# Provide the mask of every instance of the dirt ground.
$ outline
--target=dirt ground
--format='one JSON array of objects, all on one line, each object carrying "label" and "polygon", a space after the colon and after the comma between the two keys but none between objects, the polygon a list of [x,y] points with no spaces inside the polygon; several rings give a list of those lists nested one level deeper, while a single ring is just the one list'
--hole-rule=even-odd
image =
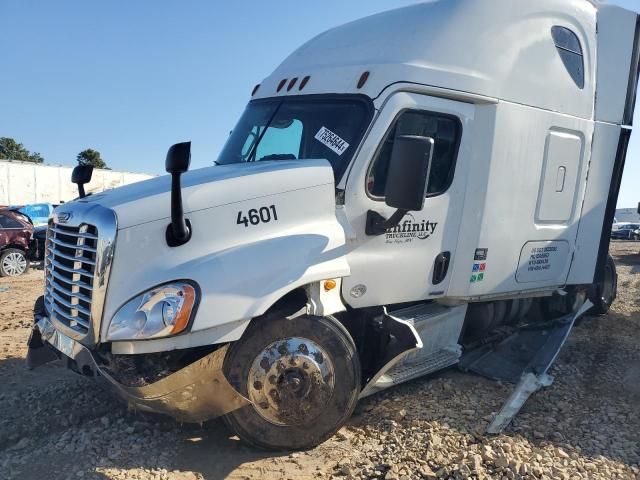
[{"label": "dirt ground", "polygon": [[556,377],[554,385],[533,395],[512,425],[501,436],[487,437],[480,433],[513,388],[451,369],[431,377],[416,380],[361,401],[348,425],[326,443],[308,452],[273,454],[250,449],[229,434],[219,420],[200,425],[181,425],[165,417],[130,412],[100,383],[74,374],[55,362],[30,372],[25,368],[26,342],[30,331],[32,304],[42,290],[42,271],[34,270],[19,279],[0,279],[0,479],[109,479],[326,478],[359,478],[414,479],[457,478],[640,479],[640,243],[618,242],[611,245],[619,273],[619,296],[609,316],[585,318],[575,329],[551,373]]}]

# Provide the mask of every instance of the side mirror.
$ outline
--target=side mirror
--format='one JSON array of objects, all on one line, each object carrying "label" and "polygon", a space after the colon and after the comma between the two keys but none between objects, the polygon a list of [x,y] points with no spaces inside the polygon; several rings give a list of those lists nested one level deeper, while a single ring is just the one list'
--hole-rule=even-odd
[{"label": "side mirror", "polygon": [[169,148],[166,158],[165,167],[166,172],[172,174],[182,174],[188,170],[190,163],[190,148],[191,142],[184,142],[175,144]]},{"label": "side mirror", "polygon": [[184,219],[181,191],[180,175],[188,170],[190,163],[190,148],[191,142],[184,142],[178,143],[170,147],[166,156],[165,167],[166,171],[171,174],[172,178],[171,187],[171,222],[167,228],[166,233],[166,241],[169,246],[174,247],[182,245],[188,242],[191,236],[191,226],[189,221]]},{"label": "side mirror", "polygon": [[93,166],[87,165],[79,165],[73,168],[71,179],[72,182],[78,185],[79,198],[83,198],[86,196],[85,192],[84,185],[90,182],[92,177]]},{"label": "side mirror", "polygon": [[386,204],[394,208],[407,211],[419,211],[423,209],[425,200],[432,156],[434,148],[434,139],[429,137],[406,135],[402,135],[395,138],[388,171],[385,190]]},{"label": "side mirror", "polygon": [[434,147],[434,138],[410,135],[402,135],[395,138],[390,160],[385,187],[385,201],[388,206],[398,209],[388,220],[373,210],[367,211],[366,224],[366,235],[381,235],[398,224],[408,211],[419,211],[423,209],[426,196],[431,163]]}]

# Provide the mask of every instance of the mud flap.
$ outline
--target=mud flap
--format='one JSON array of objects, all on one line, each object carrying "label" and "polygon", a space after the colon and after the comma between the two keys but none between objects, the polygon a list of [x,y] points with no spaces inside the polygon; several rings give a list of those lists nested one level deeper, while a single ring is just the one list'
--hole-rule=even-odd
[{"label": "mud flap", "polygon": [[470,371],[495,380],[517,383],[516,387],[499,412],[487,428],[487,433],[497,434],[507,427],[529,397],[540,388],[550,386],[554,379],[547,373],[565,343],[576,320],[590,309],[593,304],[587,300],[577,312],[546,322],[524,327],[517,332],[496,345],[488,345],[464,355],[459,365],[463,371]]}]

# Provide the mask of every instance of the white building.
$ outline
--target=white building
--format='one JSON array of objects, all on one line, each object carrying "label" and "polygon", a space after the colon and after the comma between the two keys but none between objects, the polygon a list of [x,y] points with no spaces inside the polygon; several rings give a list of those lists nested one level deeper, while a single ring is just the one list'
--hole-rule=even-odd
[{"label": "white building", "polygon": [[[73,167],[67,166],[38,164],[34,163],[8,160],[0,160],[0,205],[12,205],[34,203],[46,203],[59,204],[78,197],[77,186],[71,183],[71,174]],[[154,177],[148,174],[124,172],[101,169],[95,169],[90,183],[85,187],[87,192],[100,192]]]}]

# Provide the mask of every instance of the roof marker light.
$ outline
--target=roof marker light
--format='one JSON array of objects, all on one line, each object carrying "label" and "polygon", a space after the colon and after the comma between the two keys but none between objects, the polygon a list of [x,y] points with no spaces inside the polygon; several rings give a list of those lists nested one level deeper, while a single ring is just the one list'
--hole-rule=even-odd
[{"label": "roof marker light", "polygon": [[256,84],[253,89],[251,93],[251,97],[252,95],[253,97],[258,90],[260,86],[260,84]]},{"label": "roof marker light", "polygon": [[281,92],[280,91],[284,86],[287,80],[286,78],[284,79],[282,79],[278,85],[277,90],[277,92]]},{"label": "roof marker light", "polygon": [[302,90],[306,85],[310,78],[310,76],[306,75],[302,80],[299,86],[299,90]]},{"label": "roof marker light", "polygon": [[358,81],[357,86],[358,89],[361,89],[367,81],[369,77],[370,72],[368,71],[366,71],[362,73]]},{"label": "roof marker light", "polygon": [[287,91],[290,91],[294,86],[298,79],[299,78],[295,77],[291,79],[287,87]]}]

